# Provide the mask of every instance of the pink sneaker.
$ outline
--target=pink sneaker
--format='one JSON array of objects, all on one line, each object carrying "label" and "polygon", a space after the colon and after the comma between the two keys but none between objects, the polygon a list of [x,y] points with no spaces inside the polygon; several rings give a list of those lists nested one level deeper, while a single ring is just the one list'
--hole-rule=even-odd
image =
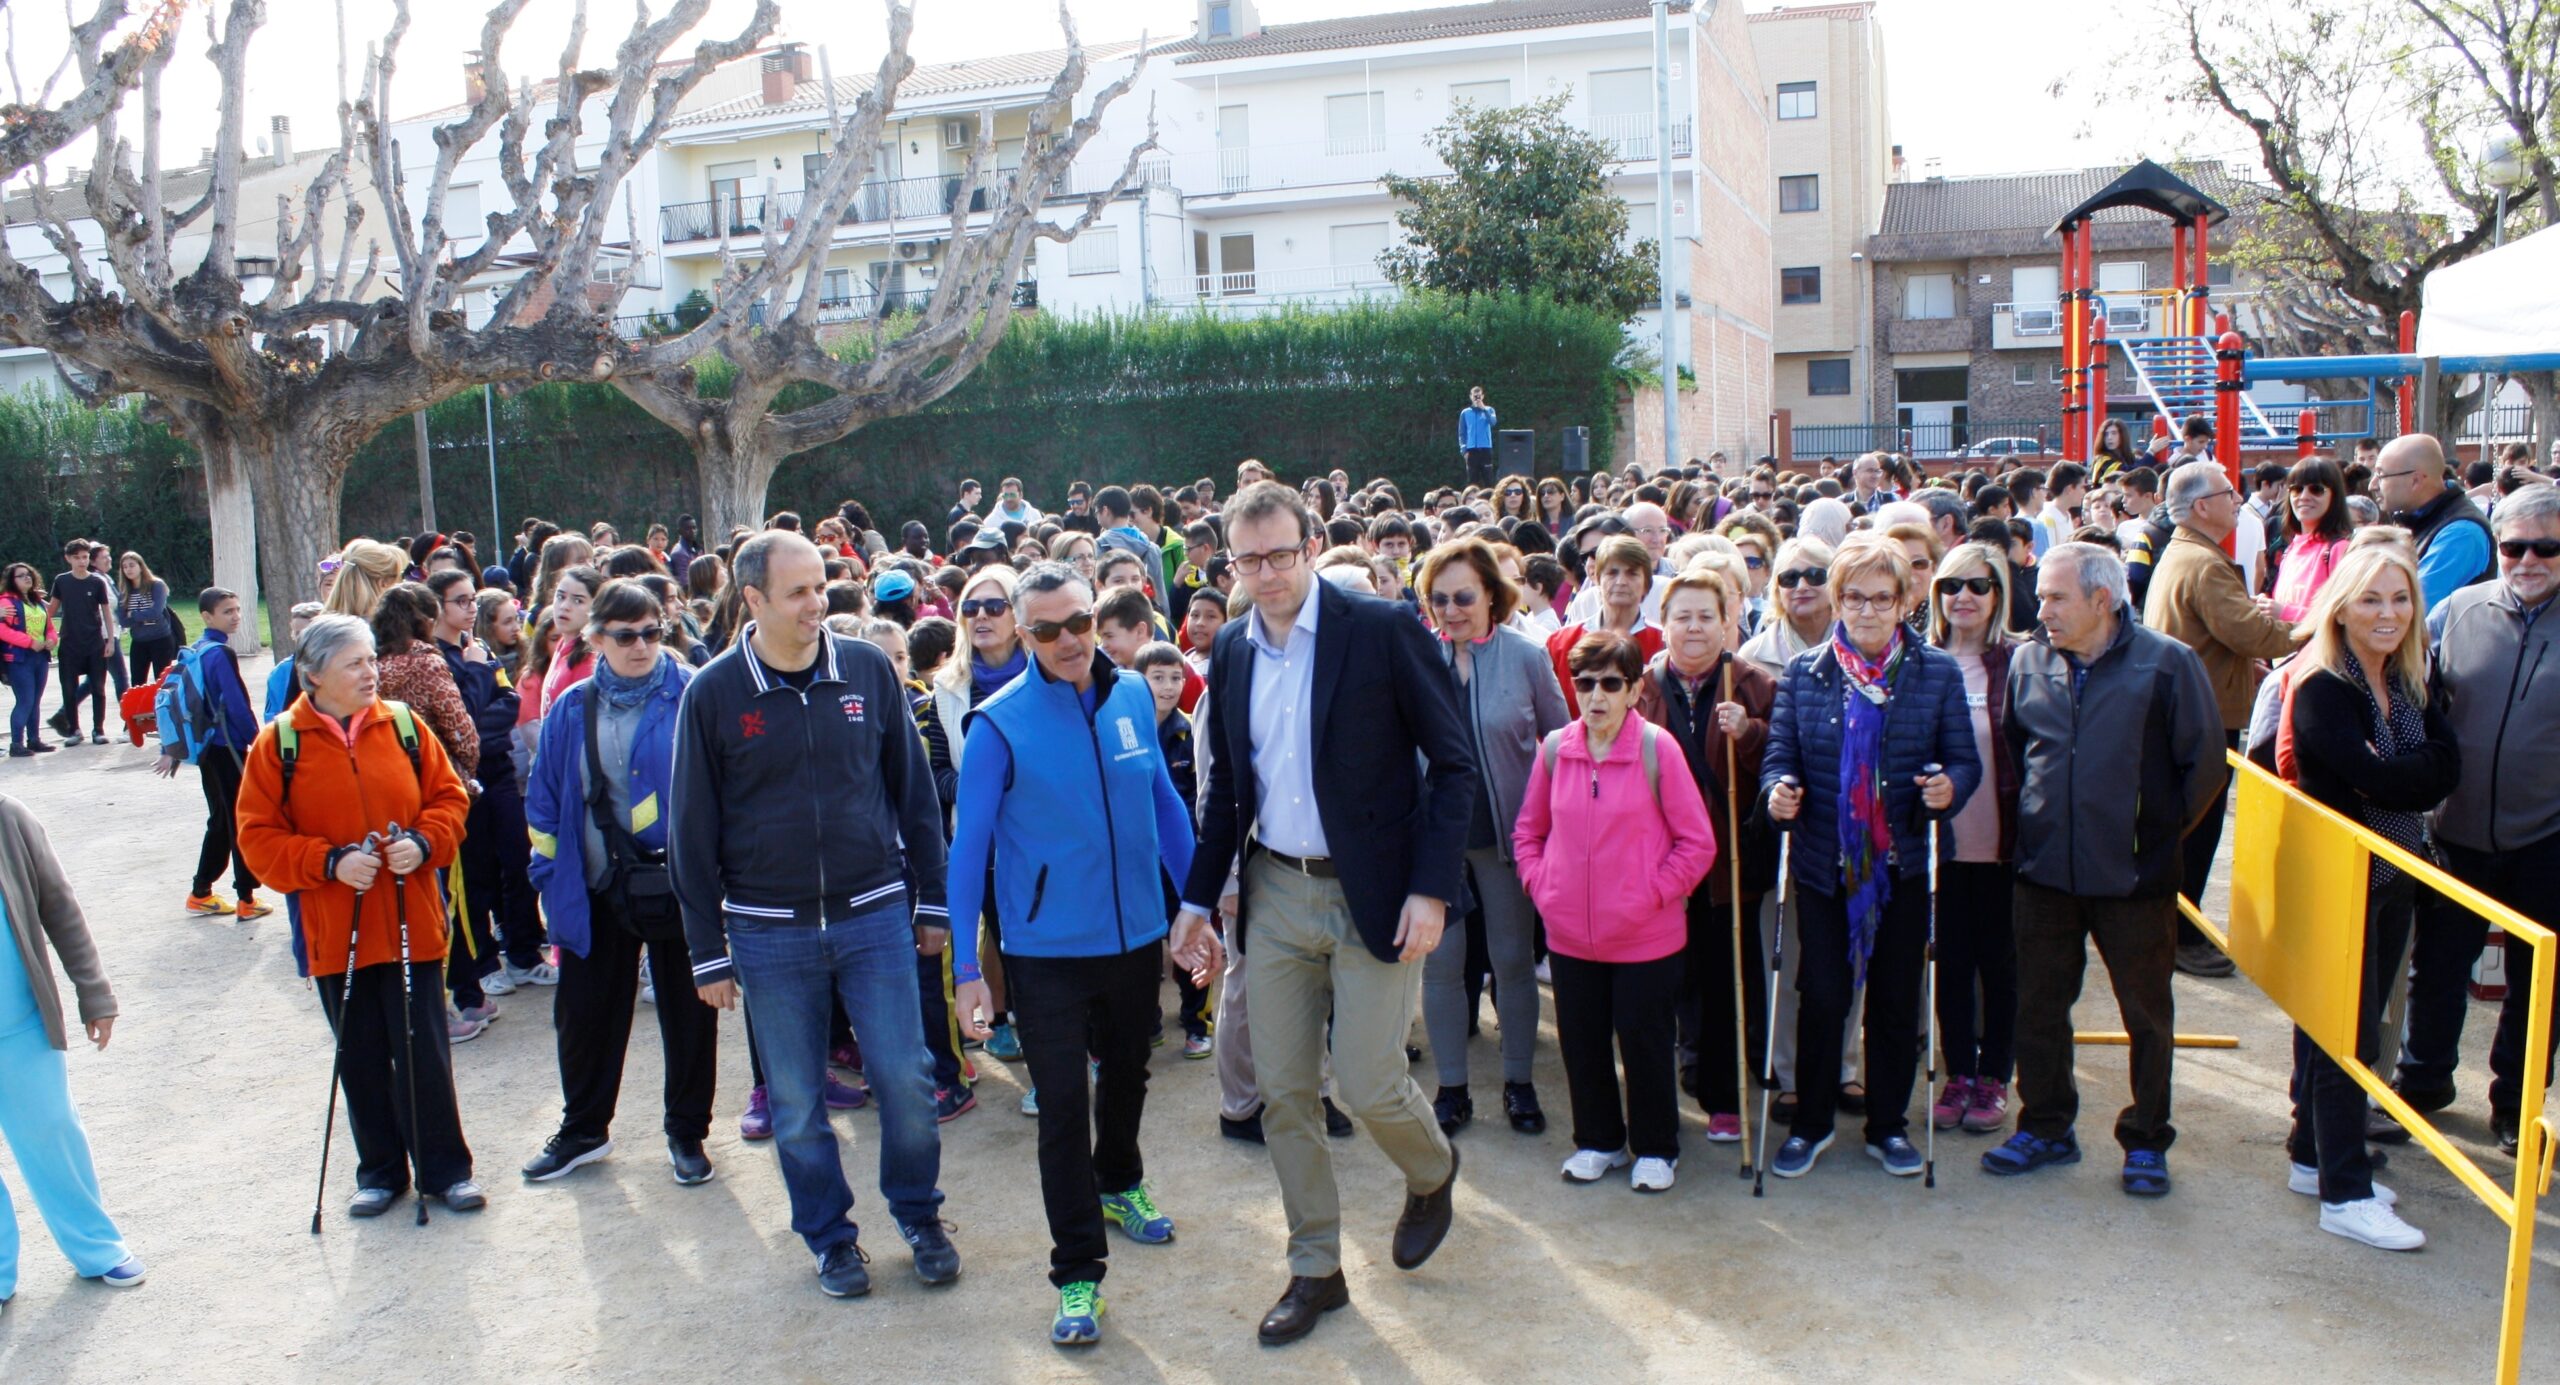
[{"label": "pink sneaker", "polygon": [[1742,1138],[1741,1117],[1734,1113],[1711,1113],[1709,1119],[1706,1139],[1713,1143],[1738,1143]]},{"label": "pink sneaker", "polygon": [[750,1090],[747,1106],[740,1119],[740,1138],[750,1141],[770,1139],[775,1131],[766,1090],[763,1086],[756,1086]]},{"label": "pink sneaker", "polygon": [[2007,1112],[2006,1083],[1976,1078],[1972,1086],[1970,1099],[1962,1118],[1963,1129],[1975,1133],[1994,1133],[2005,1126]]},{"label": "pink sneaker", "polygon": [[1942,1130],[1955,1128],[1965,1117],[1969,1110],[1976,1079],[1950,1076],[1943,1085],[1931,1111],[1933,1126]]}]

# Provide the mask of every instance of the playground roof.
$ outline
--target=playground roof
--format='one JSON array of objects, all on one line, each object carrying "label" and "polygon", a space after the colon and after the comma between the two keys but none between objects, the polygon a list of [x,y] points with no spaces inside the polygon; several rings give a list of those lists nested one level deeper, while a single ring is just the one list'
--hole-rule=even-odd
[{"label": "playground roof", "polygon": [[2133,207],[2167,216],[2175,223],[2190,224],[2199,219],[2216,224],[2228,218],[2229,208],[2162,166],[2146,158],[2128,169],[2102,189],[2062,215],[2053,228],[2057,233],[2067,226],[2091,219],[2104,210]]}]

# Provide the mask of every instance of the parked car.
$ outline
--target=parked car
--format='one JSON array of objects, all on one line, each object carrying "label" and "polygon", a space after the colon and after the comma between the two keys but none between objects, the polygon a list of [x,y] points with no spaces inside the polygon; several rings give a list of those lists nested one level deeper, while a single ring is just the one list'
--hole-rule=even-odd
[{"label": "parked car", "polygon": [[1964,449],[1961,455],[1976,458],[2009,458],[2042,456],[2048,451],[2040,438],[2011,436],[1990,438],[1979,441]]}]

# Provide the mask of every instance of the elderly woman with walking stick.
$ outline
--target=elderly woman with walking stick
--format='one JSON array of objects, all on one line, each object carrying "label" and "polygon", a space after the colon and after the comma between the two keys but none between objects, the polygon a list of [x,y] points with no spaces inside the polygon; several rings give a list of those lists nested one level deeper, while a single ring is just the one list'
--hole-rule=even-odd
[{"label": "elderly woman with walking stick", "polygon": [[455,860],[468,810],[468,793],[436,737],[407,706],[379,700],[373,635],[364,620],[328,613],[308,625],[295,651],[295,670],[304,692],[283,717],[263,728],[250,752],[237,805],[239,847],[258,877],[299,896],[296,952],[338,1040],[337,1070],[359,1159],[353,1217],[381,1216],[413,1185],[459,1212],[485,1206],[459,1122],[450,1066],[441,973],[446,941],[435,871]]}]

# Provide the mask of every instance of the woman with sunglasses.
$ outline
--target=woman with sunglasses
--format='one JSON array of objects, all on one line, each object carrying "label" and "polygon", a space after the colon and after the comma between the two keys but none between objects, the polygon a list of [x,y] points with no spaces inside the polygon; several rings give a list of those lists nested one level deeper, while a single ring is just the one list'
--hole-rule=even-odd
[{"label": "woman with sunglasses", "polygon": [[[1030,659],[1020,635],[1014,600],[1016,569],[990,564],[970,576],[961,590],[958,608],[963,647],[934,674],[930,710],[949,749],[952,774],[946,782],[936,765],[937,781],[955,784],[962,767],[967,713],[1026,671]],[[987,1053],[1009,1063],[1021,1061],[1021,1045],[1013,1025],[1001,959],[1001,922],[994,905],[996,894],[991,882],[984,893],[980,919],[988,935],[979,951],[991,997],[993,1033],[983,1042]],[[1026,1094],[1025,1114],[1036,1114],[1036,1103]],[[954,804],[945,802],[946,820]]]},{"label": "woman with sunglasses", "polygon": [[50,630],[40,575],[30,564],[12,562],[0,576],[0,662],[6,665],[7,680],[14,700],[11,715],[11,756],[23,758],[59,748],[42,739],[40,701],[49,672],[54,638]]},{"label": "woman with sunglasses", "polygon": [[1539,480],[1536,487],[1536,506],[1532,519],[1552,536],[1559,537],[1572,525],[1573,501],[1563,483],[1554,478]]},{"label": "woman with sunglasses", "polygon": [[[1789,1136],[1770,1161],[1770,1173],[1801,1178],[1833,1140],[1838,1091],[1817,1077],[1838,1068],[1857,989],[1865,986],[1865,1149],[1890,1175],[1916,1176],[1923,1158],[1906,1136],[1906,1110],[1918,1064],[1922,967],[1930,919],[1927,821],[1960,811],[1983,775],[1956,659],[1911,638],[1900,617],[1916,598],[1911,567],[1899,545],[1879,535],[1854,535],[1828,565],[1831,601],[1840,614],[1826,643],[1788,665],[1781,679],[1760,780],[1770,818],[1799,834],[1791,854],[1798,959],[1795,1064],[1800,1086]],[[1941,832],[1941,855],[1952,840]]]},{"label": "woman with sunglasses", "polygon": [[1942,868],[1938,942],[1941,970],[1937,992],[1937,1017],[1947,1080],[1931,1106],[1935,1128],[1990,1133],[2003,1128],[2007,1112],[2006,1090],[2014,1062],[2017,962],[2012,920],[2013,868],[2019,776],[2005,733],[2011,636],[2000,616],[2009,604],[2009,571],[2003,557],[1987,544],[1969,543],[1953,549],[1938,566],[1929,613],[1930,642],[1953,657],[1961,672],[1976,754],[1987,771],[1983,784],[1946,823],[1954,847]]},{"label": "woman with sunglasses", "polygon": [[[602,651],[590,677],[564,690],[544,722],[525,813],[535,842],[531,871],[560,957],[553,1023],[564,1104],[559,1129],[521,1170],[528,1181],[549,1181],[607,1154],[634,1012],[637,977],[645,953],[654,973],[686,977],[692,966],[664,861],[679,699],[693,670],[663,647],[668,623],[662,600],[638,581],[618,580],[605,584],[587,605],[583,639]],[[663,1127],[675,1183],[690,1186],[710,1181],[714,1171],[704,1152],[714,1096],[718,1015],[689,984],[657,987],[656,1006],[664,1066]]]},{"label": "woman with sunglasses", "polygon": [[2288,502],[2283,515],[2277,574],[2272,592],[2279,616],[2289,622],[2301,622],[2345,554],[2355,526],[2346,502],[2343,475],[2333,461],[2314,458],[2298,462],[2286,476]]},{"label": "woman with sunglasses", "polygon": [[[1510,838],[1540,739],[1568,721],[1562,694],[1544,649],[1506,623],[1520,599],[1519,588],[1503,576],[1491,546],[1469,537],[1440,545],[1425,554],[1416,585],[1436,632],[1472,737],[1478,772],[1465,854],[1466,878],[1483,910],[1485,951],[1493,973],[1502,1052],[1504,1113],[1515,1132],[1540,1134],[1547,1123],[1531,1080],[1540,1003],[1535,967],[1536,916],[1514,864]],[[1467,1031],[1472,1007],[1465,980],[1467,947],[1445,946],[1432,951],[1424,966],[1422,1009],[1440,1084],[1432,1106],[1443,1132],[1454,1133],[1474,1117],[1468,1079]]]},{"label": "woman with sunglasses", "polygon": [[1760,632],[1742,647],[1739,655],[1776,679],[1798,655],[1823,643],[1831,627],[1833,615],[1830,580],[1831,546],[1815,538],[1797,537],[1779,546],[1772,580],[1777,591],[1774,618],[1764,619]]},{"label": "woman with sunglasses", "polygon": [[[1632,715],[1644,666],[1644,653],[1627,635],[1603,630],[1581,637],[1569,657],[1581,709],[1578,721],[1546,736],[1532,760],[1512,841],[1521,881],[1546,920],[1559,1038],[1572,1111],[1574,1152],[1561,1168],[1568,1181],[1590,1183],[1634,1160],[1629,1183],[1639,1193],[1670,1189],[1678,1159],[1677,999],[1686,969],[1687,901],[1716,858],[1717,844],[1699,788],[1676,737]],[[1613,1041],[1625,1077],[1624,1092],[1611,1062]]]},{"label": "woman with sunglasses", "polygon": [[1493,509],[1496,520],[1513,519],[1523,522],[1531,521],[1534,517],[1530,499],[1530,484],[1527,478],[1515,474],[1503,478],[1497,483]]}]

